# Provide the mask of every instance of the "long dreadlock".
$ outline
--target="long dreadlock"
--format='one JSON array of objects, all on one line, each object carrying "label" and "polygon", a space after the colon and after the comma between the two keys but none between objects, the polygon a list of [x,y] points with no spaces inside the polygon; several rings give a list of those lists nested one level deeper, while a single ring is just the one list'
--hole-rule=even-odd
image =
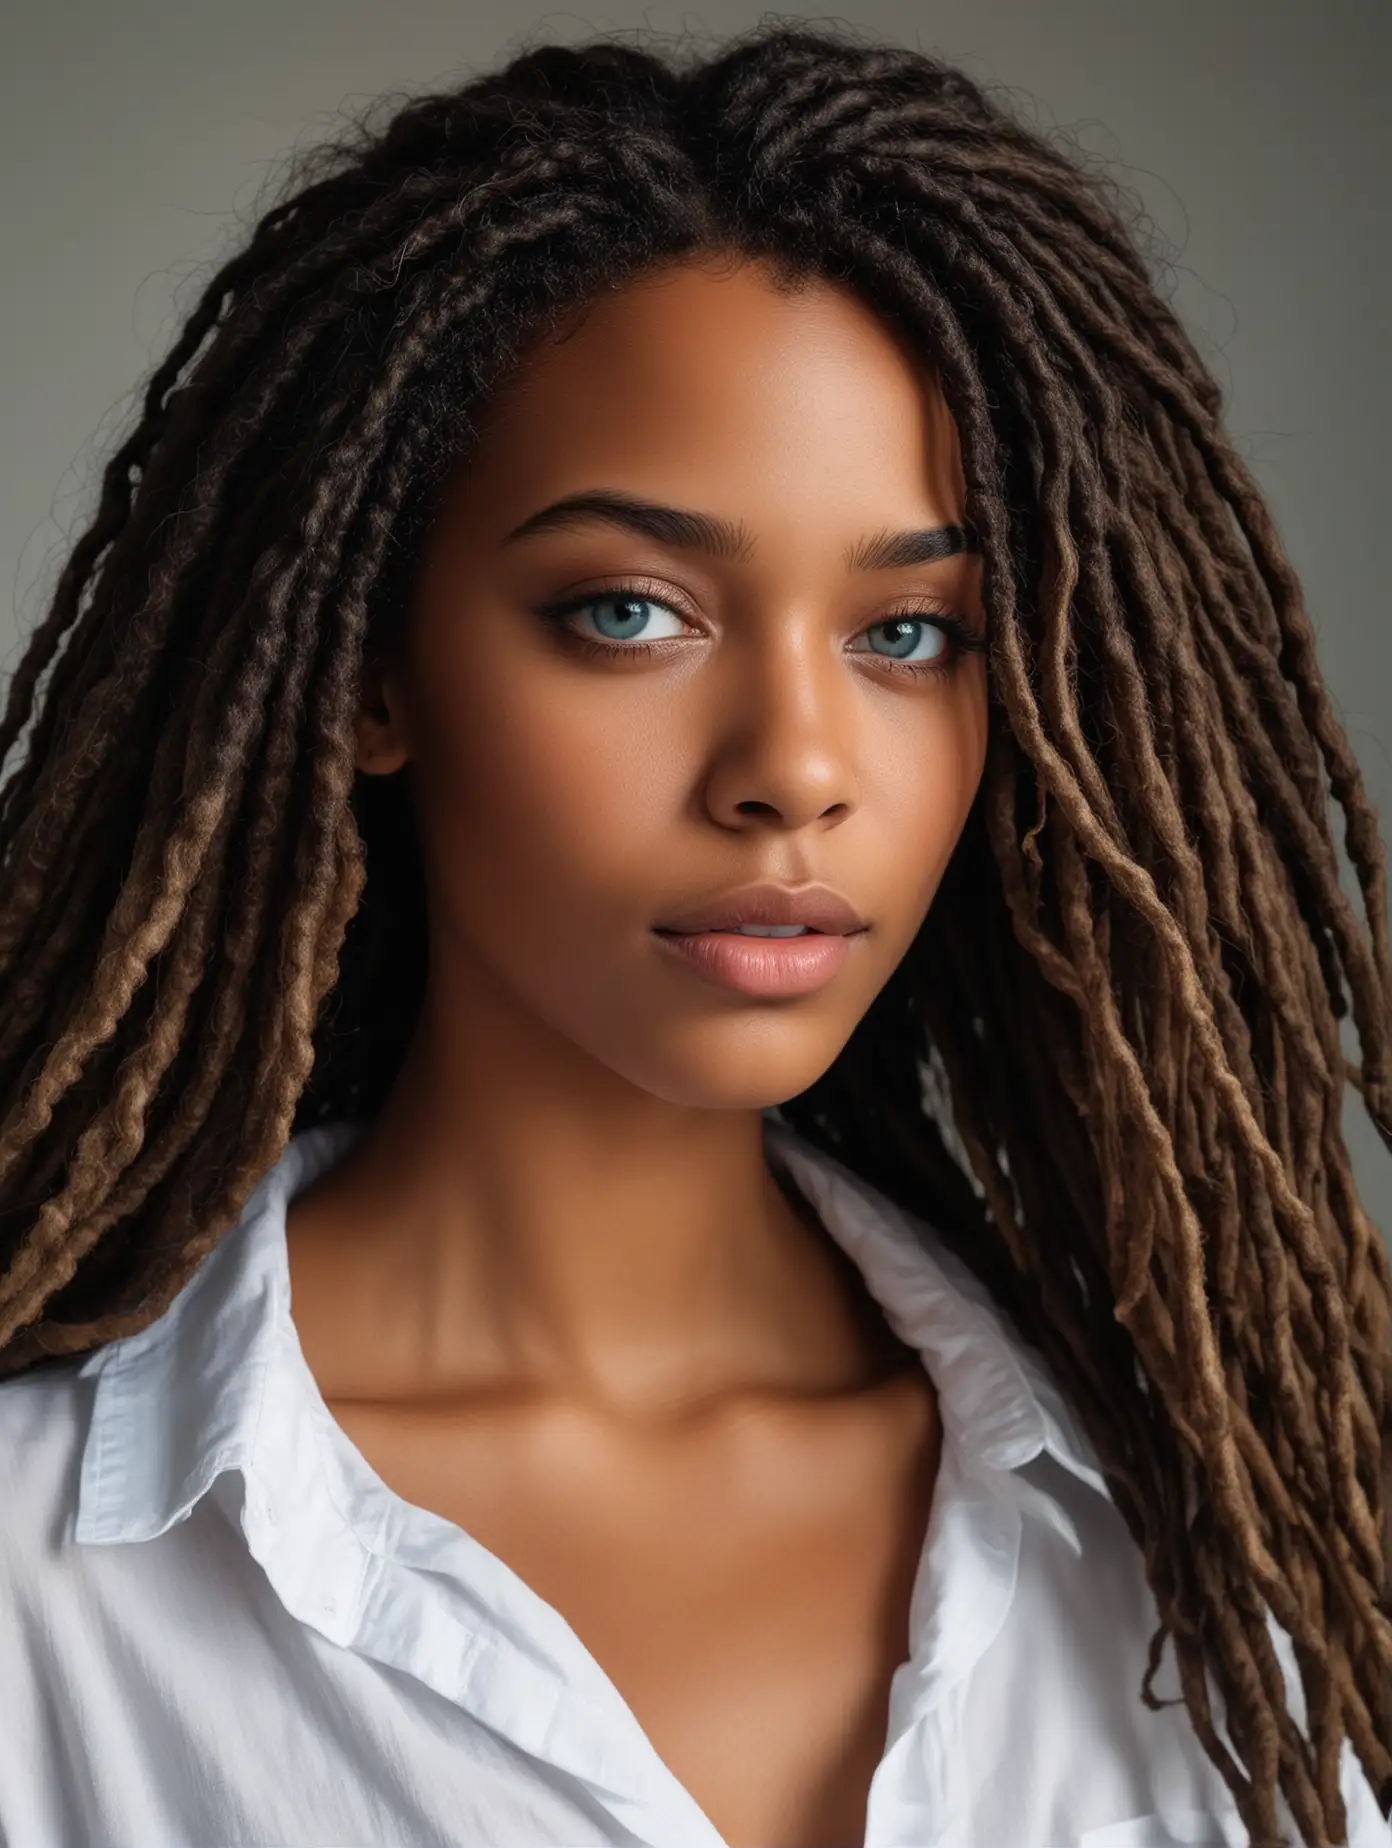
[{"label": "long dreadlock", "polygon": [[[1339,1117],[1348,1081],[1392,1147],[1392,998],[1384,847],[1355,762],[1326,694],[1300,592],[1259,494],[1220,426],[1220,393],[1152,282],[1107,188],[948,67],[838,31],[773,27],[695,59],[614,42],[542,48],[299,158],[288,191],[206,286],[104,476],[99,504],[11,681],[0,749],[16,758],[0,799],[0,1374],[57,1363],[149,1325],[191,1277],[296,1129],[380,1104],[406,1045],[425,979],[422,868],[398,780],[353,777],[354,718],[363,660],[401,620],[434,495],[530,346],[600,291],[688,253],[737,252],[854,290],[933,363],[957,421],[991,627],[991,741],[978,798],[921,934],[828,1073],[781,1110],[795,1128],[936,1227],[989,1283],[1076,1405],[1144,1561],[1159,1613],[1143,1697],[1172,1638],[1186,1706],[1255,1843],[1278,1841],[1278,1787],[1309,1844],[1345,1838],[1338,1758],[1347,1735],[1387,1810],[1392,1798],[1392,1649],[1382,1472],[1392,1445],[1392,1286],[1385,1247],[1357,1197]],[[1289,1713],[1267,1615],[1292,1637],[1307,1704],[1305,1734]],[[1328,815],[1337,799],[1366,922],[1343,894]],[[1351,1012],[1360,1061],[1344,1059],[1338,1025]],[[1220,1693],[1231,1752],[1209,1704]]]}]

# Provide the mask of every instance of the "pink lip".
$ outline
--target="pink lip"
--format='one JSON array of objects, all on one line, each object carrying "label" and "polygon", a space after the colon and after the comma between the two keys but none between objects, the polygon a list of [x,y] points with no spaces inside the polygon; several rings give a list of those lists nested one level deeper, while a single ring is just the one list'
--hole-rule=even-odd
[{"label": "pink lip", "polygon": [[658,930],[654,935],[698,974],[717,985],[760,998],[795,997],[814,993],[828,984],[844,966],[851,949],[852,935],[812,933],[794,938],[762,938],[715,930],[676,933]]},{"label": "pink lip", "polygon": [[797,888],[762,882],[699,903],[668,918],[656,929],[683,934],[732,928],[739,925],[803,925],[825,934],[848,934],[866,929],[866,924],[842,893],[819,883]]}]

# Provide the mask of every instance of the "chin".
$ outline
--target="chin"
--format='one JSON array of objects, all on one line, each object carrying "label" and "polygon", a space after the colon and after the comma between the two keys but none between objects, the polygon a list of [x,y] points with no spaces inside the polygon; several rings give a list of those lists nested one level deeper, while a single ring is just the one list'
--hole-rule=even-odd
[{"label": "chin", "polygon": [[683,1024],[681,1032],[666,1043],[605,1061],[652,1097],[686,1108],[725,1111],[757,1111],[778,1106],[809,1088],[832,1066],[857,1023],[848,1021],[840,1034],[828,1033],[827,1023],[801,1022],[786,1008],[768,1012],[759,1018]]}]

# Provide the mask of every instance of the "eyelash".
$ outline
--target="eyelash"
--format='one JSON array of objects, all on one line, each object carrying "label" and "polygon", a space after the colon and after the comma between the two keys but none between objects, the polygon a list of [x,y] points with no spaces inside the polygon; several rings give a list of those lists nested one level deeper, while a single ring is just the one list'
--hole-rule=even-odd
[{"label": "eyelash", "polygon": [[[663,608],[683,621],[690,620],[672,603],[635,583],[618,583],[538,606],[537,614],[563,634],[567,642],[589,658],[610,660],[617,656],[645,658],[664,651],[679,638],[671,637],[658,641],[600,641],[565,627],[568,616],[610,598],[629,598]],[[951,645],[948,654],[932,661],[910,662],[864,651],[865,657],[891,672],[920,679],[947,679],[955,673],[968,653],[985,652],[987,641],[976,629],[946,609],[935,608],[892,611],[858,633],[898,621],[921,622],[940,629]]]}]

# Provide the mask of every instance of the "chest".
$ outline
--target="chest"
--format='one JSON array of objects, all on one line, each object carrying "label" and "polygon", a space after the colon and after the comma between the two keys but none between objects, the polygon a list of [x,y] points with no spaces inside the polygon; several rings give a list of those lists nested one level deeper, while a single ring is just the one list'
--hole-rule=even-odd
[{"label": "chest", "polygon": [[908,1609],[931,1507],[939,1437],[932,1391],[920,1369],[841,1416],[794,1428],[746,1428],[715,1442],[673,1442],[626,1458],[580,1432],[408,1417],[400,1411],[337,1403],[333,1416],[379,1475],[402,1497],[464,1527],[562,1615],[618,1690],[664,1763],[731,1844],[778,1842],[781,1848],[846,1848],[863,1840],[869,1782],[883,1752],[891,1679],[909,1651]]}]

